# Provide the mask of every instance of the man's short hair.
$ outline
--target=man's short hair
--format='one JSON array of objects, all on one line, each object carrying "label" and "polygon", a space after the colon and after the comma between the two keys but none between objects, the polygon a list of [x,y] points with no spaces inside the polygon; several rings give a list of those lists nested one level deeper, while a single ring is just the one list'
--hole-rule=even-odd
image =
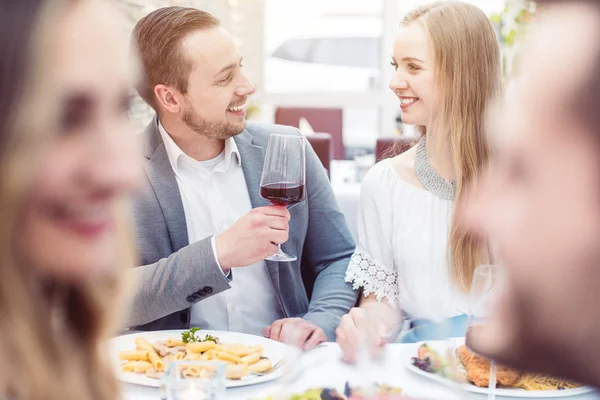
[{"label": "man's short hair", "polygon": [[157,103],[154,91],[155,85],[162,84],[174,87],[182,93],[187,93],[189,76],[193,66],[191,61],[182,50],[182,42],[192,33],[199,30],[206,30],[220,26],[220,21],[211,14],[197,9],[184,7],[165,7],[152,12],[140,20],[135,26],[132,37],[132,43],[141,59],[143,67],[143,76],[136,88],[141,98],[157,111]]}]

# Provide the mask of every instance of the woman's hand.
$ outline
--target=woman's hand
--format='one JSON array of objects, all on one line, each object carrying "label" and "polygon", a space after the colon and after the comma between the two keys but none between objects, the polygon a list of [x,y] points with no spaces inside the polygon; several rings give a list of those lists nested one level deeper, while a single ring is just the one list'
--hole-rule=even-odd
[{"label": "woman's hand", "polygon": [[374,356],[378,355],[381,350],[387,343],[387,337],[388,332],[395,330],[396,324],[402,323],[399,317],[400,313],[389,305],[387,301],[379,302],[374,299],[367,298],[360,307],[351,309],[350,312],[342,317],[340,324],[336,331],[336,341],[343,352],[343,360],[348,363],[355,363],[357,360],[357,354],[364,349]]}]

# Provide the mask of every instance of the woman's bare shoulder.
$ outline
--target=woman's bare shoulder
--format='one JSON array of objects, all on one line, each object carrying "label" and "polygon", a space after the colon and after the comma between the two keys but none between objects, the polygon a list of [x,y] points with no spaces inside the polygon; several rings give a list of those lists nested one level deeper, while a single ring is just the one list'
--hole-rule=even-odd
[{"label": "woman's bare shoulder", "polygon": [[414,166],[415,156],[416,150],[416,146],[390,159],[393,168],[396,173],[401,179],[409,184],[418,188],[424,188],[415,173]]}]

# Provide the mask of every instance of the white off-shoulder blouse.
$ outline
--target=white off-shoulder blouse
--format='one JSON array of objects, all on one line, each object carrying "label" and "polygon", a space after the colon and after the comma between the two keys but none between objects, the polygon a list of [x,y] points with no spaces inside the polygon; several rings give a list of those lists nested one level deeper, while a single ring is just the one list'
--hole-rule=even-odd
[{"label": "white off-shoulder blouse", "polygon": [[380,302],[384,297],[394,305],[399,306],[414,319],[435,319],[448,318],[468,313],[468,297],[453,286],[450,280],[447,246],[453,209],[453,201],[440,198],[423,189],[416,187],[401,179],[388,158],[373,166],[366,175],[362,182],[357,230],[357,248],[350,262],[346,276],[346,282],[352,282],[355,289],[363,288],[365,297],[374,292]]}]

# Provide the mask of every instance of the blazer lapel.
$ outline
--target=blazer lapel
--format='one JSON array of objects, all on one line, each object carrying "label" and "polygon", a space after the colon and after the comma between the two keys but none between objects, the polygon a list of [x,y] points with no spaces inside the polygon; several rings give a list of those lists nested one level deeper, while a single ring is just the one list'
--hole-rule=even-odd
[{"label": "blazer lapel", "polygon": [[252,207],[255,208],[269,205],[269,203],[260,196],[260,184],[265,154],[265,150],[262,146],[257,146],[248,141],[250,135],[245,132],[235,137],[236,144],[240,153],[242,163],[241,163]]},{"label": "blazer lapel", "polygon": [[[260,184],[265,156],[265,147],[253,144],[252,137],[246,130],[234,138],[240,154],[242,162],[242,167],[251,203],[253,208],[271,205],[260,196]],[[279,267],[279,263],[267,260],[265,260],[269,274],[277,294],[280,295]]]},{"label": "blazer lapel", "polygon": [[156,116],[148,126],[145,132],[145,147],[144,145],[145,156],[149,159],[145,166],[145,170],[162,211],[164,215],[172,246],[174,253],[189,244],[186,220],[180,193],[176,178],[169,161],[167,152],[161,138],[158,129]]}]

